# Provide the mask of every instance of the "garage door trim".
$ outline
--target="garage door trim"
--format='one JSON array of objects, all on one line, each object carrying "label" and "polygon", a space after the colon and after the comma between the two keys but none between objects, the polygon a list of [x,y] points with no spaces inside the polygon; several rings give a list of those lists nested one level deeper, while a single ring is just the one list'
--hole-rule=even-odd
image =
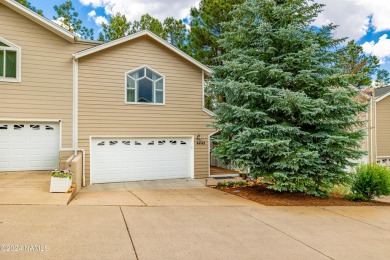
[{"label": "garage door trim", "polygon": [[89,138],[89,151],[90,159],[89,157],[90,175],[90,185],[94,184],[93,183],[93,173],[92,152],[92,139],[119,138],[117,139],[123,138],[173,138],[187,138],[191,139],[191,156],[190,160],[191,174],[191,178],[194,178],[195,174],[194,159],[195,154],[194,151],[195,150],[194,145],[194,135],[91,135]]}]

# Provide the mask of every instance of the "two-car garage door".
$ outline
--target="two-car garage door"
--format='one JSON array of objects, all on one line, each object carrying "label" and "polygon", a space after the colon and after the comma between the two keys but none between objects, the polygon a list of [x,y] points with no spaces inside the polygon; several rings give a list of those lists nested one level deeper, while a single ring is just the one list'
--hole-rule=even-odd
[{"label": "two-car garage door", "polygon": [[18,122],[0,122],[0,171],[14,171],[37,170],[48,170],[58,168],[60,145],[60,128],[58,123]]},{"label": "two-car garage door", "polygon": [[181,178],[192,178],[192,138],[93,138],[91,142],[91,183],[103,183],[128,181],[151,180]]}]

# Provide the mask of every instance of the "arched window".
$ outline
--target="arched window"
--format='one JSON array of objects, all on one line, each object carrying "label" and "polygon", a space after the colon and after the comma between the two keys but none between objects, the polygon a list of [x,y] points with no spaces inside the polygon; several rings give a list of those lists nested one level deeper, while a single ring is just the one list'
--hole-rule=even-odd
[{"label": "arched window", "polygon": [[20,81],[20,47],[17,46],[0,37],[0,81],[12,81],[10,82]]},{"label": "arched window", "polygon": [[133,71],[126,73],[126,103],[147,103],[164,104],[164,77],[151,69],[145,66]]}]

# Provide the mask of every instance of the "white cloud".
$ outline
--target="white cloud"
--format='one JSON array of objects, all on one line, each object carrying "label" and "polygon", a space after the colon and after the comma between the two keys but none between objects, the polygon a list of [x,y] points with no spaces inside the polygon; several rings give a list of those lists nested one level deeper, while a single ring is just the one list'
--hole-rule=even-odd
[{"label": "white cloud", "polygon": [[95,19],[95,23],[100,26],[104,23],[104,24],[108,24],[108,22],[106,18],[102,16],[97,16]]},{"label": "white cloud", "polygon": [[87,14],[88,18],[88,20],[89,20],[93,19],[96,24],[96,25],[101,26],[104,22],[104,24],[108,24],[108,22],[106,18],[102,16],[96,16],[96,12],[97,11],[93,10]]},{"label": "white cloud", "polygon": [[315,22],[314,25],[323,25],[331,22],[339,26],[336,31],[335,37],[349,37],[352,39],[358,40],[366,34],[369,28],[369,17],[373,18],[371,21],[376,33],[390,29],[390,1],[382,0],[317,0],[316,2],[325,4],[324,10]]},{"label": "white cloud", "polygon": [[92,11],[88,13],[88,19],[89,21],[92,17],[92,19],[96,17],[96,12],[97,11],[93,10]]},{"label": "white cloud", "polygon": [[66,30],[70,30],[74,28],[72,27],[74,26],[70,25],[69,26],[64,23],[64,20],[66,20],[62,17],[60,17],[54,20],[52,20],[53,22],[62,27],[66,29]]},{"label": "white cloud", "polygon": [[386,61],[390,56],[390,39],[386,38],[389,36],[385,34],[380,37],[378,42],[376,43],[373,41],[369,42],[365,42],[362,46],[365,53],[371,54],[377,56],[380,60],[382,64],[386,62]]},{"label": "white cloud", "polygon": [[81,4],[86,5],[86,6],[90,5],[94,8],[103,7],[107,15],[114,15],[118,12],[125,15],[128,20],[132,21],[140,18],[143,14],[147,13],[156,18],[162,20],[168,17],[173,17],[177,19],[182,19],[186,17],[190,11],[191,7],[199,5],[200,0],[131,0],[133,1],[125,0],[79,0]]}]

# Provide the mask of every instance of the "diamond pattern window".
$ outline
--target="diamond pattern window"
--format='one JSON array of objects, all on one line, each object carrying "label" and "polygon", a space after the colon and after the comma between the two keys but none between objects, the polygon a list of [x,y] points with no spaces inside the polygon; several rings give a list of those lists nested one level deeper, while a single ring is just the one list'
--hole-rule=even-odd
[{"label": "diamond pattern window", "polygon": [[134,71],[128,72],[126,75],[126,103],[143,103],[160,104],[164,104],[164,77],[158,73],[149,68],[145,66]]}]

